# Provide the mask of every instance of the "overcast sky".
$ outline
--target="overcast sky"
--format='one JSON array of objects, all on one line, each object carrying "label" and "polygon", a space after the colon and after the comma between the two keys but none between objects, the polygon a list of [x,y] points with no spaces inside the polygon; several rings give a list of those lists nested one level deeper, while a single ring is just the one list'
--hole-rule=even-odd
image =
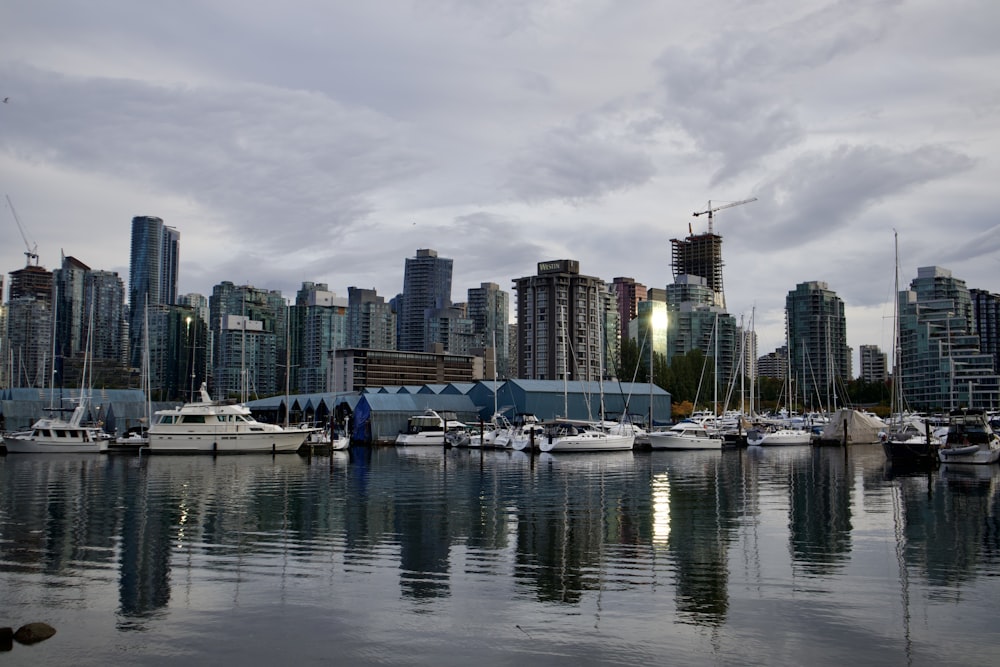
[{"label": "overcast sky", "polygon": [[[453,300],[465,301],[467,288],[494,281],[513,296],[511,279],[534,274],[539,260],[578,259],[582,273],[609,281],[621,275],[661,289],[671,282],[670,240],[706,230],[707,219],[692,212],[756,196],[757,201],[717,212],[714,228],[722,237],[728,311],[748,323],[754,311],[761,355],[784,343],[784,297],[802,281],[825,281],[847,304],[849,345],[892,346],[893,230],[899,231],[901,282],[907,285],[921,266],[942,265],[970,286],[1000,292],[1000,38],[1000,4],[994,0],[761,0],[756,2],[647,0],[374,0],[370,2],[193,0],[153,3],[130,0],[6,0],[0,7],[0,181],[44,267],[57,269],[61,253],[128,278],[131,217],[154,214],[181,232],[180,291],[208,294],[223,279],[294,294],[303,281],[322,282],[344,297],[348,286],[373,288],[388,299],[401,291],[404,261],[422,247],[454,260]],[[25,246],[6,200],[0,230],[0,272],[23,267]]]}]

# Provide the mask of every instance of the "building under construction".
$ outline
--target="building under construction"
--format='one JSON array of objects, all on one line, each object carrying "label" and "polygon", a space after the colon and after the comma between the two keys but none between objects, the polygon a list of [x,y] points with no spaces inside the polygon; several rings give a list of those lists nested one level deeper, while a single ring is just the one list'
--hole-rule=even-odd
[{"label": "building under construction", "polygon": [[723,281],[722,237],[713,233],[704,233],[696,235],[692,234],[685,239],[671,239],[672,249],[672,266],[674,278],[681,275],[693,275],[703,277],[714,294],[714,304],[725,310],[725,301]]}]

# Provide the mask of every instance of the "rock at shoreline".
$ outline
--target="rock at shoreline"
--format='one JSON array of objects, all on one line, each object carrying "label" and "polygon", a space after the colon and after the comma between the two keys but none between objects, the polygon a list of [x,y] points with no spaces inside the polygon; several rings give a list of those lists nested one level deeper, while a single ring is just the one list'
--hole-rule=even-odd
[{"label": "rock at shoreline", "polygon": [[10,651],[12,649],[13,641],[13,629],[9,627],[0,627],[0,652]]},{"label": "rock at shoreline", "polygon": [[42,622],[36,622],[23,625],[12,636],[17,642],[25,645],[32,644],[45,640],[53,636],[57,631],[51,626]]}]

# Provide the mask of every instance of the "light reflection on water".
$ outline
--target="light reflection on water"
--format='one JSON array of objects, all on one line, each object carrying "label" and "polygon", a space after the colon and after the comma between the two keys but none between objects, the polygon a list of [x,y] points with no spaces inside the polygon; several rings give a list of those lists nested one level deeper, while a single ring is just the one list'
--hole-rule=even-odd
[{"label": "light reflection on water", "polygon": [[275,662],[365,664],[741,664],[870,662],[991,664],[1000,642],[994,629],[1000,559],[996,466],[904,474],[888,470],[877,446],[854,446],[848,449],[791,447],[715,452],[650,452],[561,455],[425,448],[361,448],[315,456],[116,456],[7,455],[0,462],[0,627],[42,619],[58,628],[56,637],[33,647],[15,646],[1,658],[8,664],[174,664],[178,659],[242,661],[250,666]]}]

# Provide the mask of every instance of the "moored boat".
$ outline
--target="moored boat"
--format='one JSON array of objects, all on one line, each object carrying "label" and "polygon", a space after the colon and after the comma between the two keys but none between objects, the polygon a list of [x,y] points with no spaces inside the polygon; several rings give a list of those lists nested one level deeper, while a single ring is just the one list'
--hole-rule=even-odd
[{"label": "moored boat", "polygon": [[201,385],[199,394],[201,400],[189,402],[175,408],[157,411],[148,432],[148,448],[150,452],[196,453],[296,452],[309,436],[320,429],[309,427],[297,427],[285,428],[275,424],[258,422],[244,404],[211,400],[205,384]]},{"label": "moored boat", "polygon": [[[410,446],[448,445],[458,444],[456,440],[464,434],[467,435],[468,428],[464,423],[454,420],[447,420],[434,410],[429,409],[419,415],[414,415],[408,418],[406,431],[399,433],[395,440],[395,445]],[[454,433],[450,441],[445,437],[450,433]]]},{"label": "moored boat", "polygon": [[44,417],[36,421],[29,430],[5,434],[2,439],[8,453],[98,453],[106,451],[110,436],[98,425],[82,425],[82,419],[88,403],[85,399],[81,399],[80,403],[75,407],[69,420],[65,420],[57,417]]},{"label": "moored boat", "polygon": [[683,420],[665,431],[652,431],[648,433],[651,449],[666,450],[721,449],[723,440],[719,436],[709,432],[704,424],[691,420]]},{"label": "moored boat", "polygon": [[982,409],[965,408],[952,411],[949,416],[948,430],[944,445],[938,449],[939,460],[944,463],[991,464],[1000,460],[1000,439],[990,426]]},{"label": "moored boat", "polygon": [[635,434],[631,433],[612,434],[594,427],[586,422],[578,422],[566,420],[560,420],[547,425],[544,433],[535,443],[540,452],[590,452],[630,450],[634,447]]}]

